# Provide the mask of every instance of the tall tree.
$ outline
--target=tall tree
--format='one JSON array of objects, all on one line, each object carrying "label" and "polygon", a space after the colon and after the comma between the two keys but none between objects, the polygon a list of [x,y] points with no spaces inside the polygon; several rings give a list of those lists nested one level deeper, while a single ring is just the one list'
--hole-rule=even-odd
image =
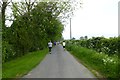
[{"label": "tall tree", "polygon": [[2,0],[1,13],[2,11],[2,27],[5,28],[5,11],[7,6],[10,2],[7,1],[9,0]]}]

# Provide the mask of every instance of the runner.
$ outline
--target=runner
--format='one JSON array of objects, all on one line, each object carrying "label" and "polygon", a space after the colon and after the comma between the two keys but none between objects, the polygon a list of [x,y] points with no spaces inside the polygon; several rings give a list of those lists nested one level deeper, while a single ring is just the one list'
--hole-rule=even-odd
[{"label": "runner", "polygon": [[65,51],[65,41],[63,41],[63,47]]},{"label": "runner", "polygon": [[48,44],[49,50],[50,55],[51,54],[52,44],[51,40]]}]

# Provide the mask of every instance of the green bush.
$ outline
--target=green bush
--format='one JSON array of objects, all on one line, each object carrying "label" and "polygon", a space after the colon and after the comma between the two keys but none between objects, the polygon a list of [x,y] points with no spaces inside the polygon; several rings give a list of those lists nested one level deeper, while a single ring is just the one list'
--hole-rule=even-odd
[{"label": "green bush", "polygon": [[14,50],[12,45],[11,45],[7,42],[6,41],[2,41],[2,62],[5,62],[10,60],[13,59],[13,58],[16,54]]},{"label": "green bush", "polygon": [[110,55],[117,54],[118,54],[118,50],[120,49],[120,44],[119,46],[120,41],[120,37],[109,38],[109,39],[102,37],[94,37],[90,39],[87,39],[79,40],[79,42],[77,41],[74,41],[74,43],[77,42],[77,45],[79,45],[83,47],[86,47],[87,48],[96,50],[98,52],[102,52]]}]

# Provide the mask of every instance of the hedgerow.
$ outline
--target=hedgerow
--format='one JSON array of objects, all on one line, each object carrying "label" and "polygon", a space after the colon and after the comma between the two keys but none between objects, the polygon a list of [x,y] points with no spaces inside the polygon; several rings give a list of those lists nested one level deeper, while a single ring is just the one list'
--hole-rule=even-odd
[{"label": "hedgerow", "polygon": [[120,76],[119,76],[120,74],[119,69],[120,61],[118,57],[118,55],[109,55],[107,52],[107,54],[102,52],[98,52],[94,50],[96,49],[88,49],[87,47],[83,47],[79,44],[77,43],[80,41],[76,40],[71,40],[73,41],[66,41],[67,43],[66,47],[71,53],[72,54],[82,61],[83,62],[89,66],[93,69],[99,72],[103,77],[109,79],[107,80],[112,80],[113,78],[113,80],[117,78],[117,80]]}]

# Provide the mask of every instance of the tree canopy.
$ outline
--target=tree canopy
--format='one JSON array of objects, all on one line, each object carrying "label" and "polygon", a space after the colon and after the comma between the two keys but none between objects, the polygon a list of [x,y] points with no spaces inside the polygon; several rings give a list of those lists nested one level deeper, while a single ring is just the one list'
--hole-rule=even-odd
[{"label": "tree canopy", "polygon": [[[4,27],[3,32],[3,37],[2,35],[3,40],[2,42],[3,48],[2,53],[3,51],[3,57],[2,55],[3,62],[7,61],[12,59],[23,55],[31,51],[40,50],[47,47],[47,44],[49,40],[54,41],[60,40],[62,37],[62,33],[64,29],[64,26],[63,21],[65,21],[65,19],[70,17],[71,14],[72,16],[72,10],[74,10],[74,8],[70,1],[64,2],[52,2],[48,1],[44,2],[30,2],[30,0],[27,2],[11,2],[10,1],[12,12],[11,16],[15,18],[10,18],[13,22],[11,26],[10,27],[6,27],[5,22],[5,9],[3,5],[2,8],[2,16],[3,24],[5,25],[1,25]],[[4,1],[3,4],[5,5]],[[5,3],[8,4],[8,2]],[[7,8],[7,5],[6,6]]]}]

